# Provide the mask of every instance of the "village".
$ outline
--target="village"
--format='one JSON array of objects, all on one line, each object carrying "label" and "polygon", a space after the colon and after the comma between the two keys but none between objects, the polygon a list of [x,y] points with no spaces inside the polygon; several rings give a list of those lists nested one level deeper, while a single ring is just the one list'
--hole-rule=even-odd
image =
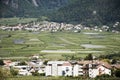
[{"label": "village", "polygon": [[[95,78],[102,75],[105,75],[112,76],[116,74],[112,71],[120,69],[120,63],[111,64],[105,61],[99,60],[100,59],[88,60],[83,60],[85,59],[79,60],[53,60],[41,59],[39,55],[34,55],[30,57],[27,57],[30,59],[26,61],[26,60],[21,61],[19,60],[13,61],[10,59],[2,59],[4,64],[2,67],[5,69],[10,70],[12,69],[17,72],[15,75],[25,76],[38,75],[49,77],[50,76],[63,76],[70,77],[68,76],[74,77],[83,76],[91,78]],[[105,37],[102,35],[96,35],[100,32],[108,32],[110,29],[110,27],[105,25],[99,28],[98,26],[91,27],[87,27],[83,25],[80,24],[76,25],[63,23],[59,23],[53,22],[44,21],[40,23],[35,23],[23,24],[25,25],[20,24],[16,26],[1,26],[0,29],[4,31],[21,31],[38,32],[48,32],[46,31],[53,33],[55,32],[68,31],[76,33],[80,33],[83,30],[89,30],[94,31],[97,33],[87,32],[83,32],[83,34],[88,35],[88,34],[91,35],[89,38],[90,39],[93,37],[97,39],[102,39]],[[62,50],[41,50],[41,53],[75,53],[75,51],[67,50],[68,51]],[[107,48],[104,46],[99,46],[90,44],[90,41],[89,44],[84,45],[80,45],[83,47],[87,49],[91,48],[92,45],[92,48]],[[114,29],[119,26],[119,22],[116,22],[114,26],[113,24],[113,28],[111,32],[115,33],[119,33],[120,32]],[[76,45],[77,44],[72,42],[65,40],[67,39],[59,38],[61,40],[67,43],[72,45]],[[23,44],[24,41],[17,41],[18,40],[14,41],[14,45]],[[35,40],[39,40],[38,41],[40,40],[36,38]],[[33,40],[35,39],[31,39],[29,40]],[[90,52],[89,50],[88,52]],[[94,52],[93,50],[92,52]],[[100,52],[99,50],[98,52]]]},{"label": "village", "polygon": [[6,31],[18,31],[16,30],[20,31],[24,30],[22,31],[32,31],[36,32],[41,31],[41,32],[46,31],[54,32],[61,31],[67,31],[78,32],[78,33],[82,31],[80,30],[93,30],[99,32],[108,31],[106,32],[110,31],[114,33],[120,33],[118,32],[120,31],[116,30],[119,26],[120,23],[118,22],[117,22],[113,25],[111,29],[110,28],[109,26],[105,25],[104,25],[100,27],[97,26],[89,27],[86,26],[81,24],[73,25],[74,24],[61,23],[53,22],[44,21],[40,22],[34,22],[26,24],[19,24],[15,26],[0,26],[0,29]]},{"label": "village", "polygon": [[26,76],[34,75],[36,74],[34,73],[39,74],[43,76],[49,77],[50,76],[71,76],[73,77],[84,76],[92,78],[97,78],[95,77],[103,75],[107,75],[111,76],[114,75],[112,71],[115,70],[120,69],[120,64],[118,63],[114,64],[110,64],[106,62],[99,60],[82,60],[78,61],[74,60],[62,61],[52,61],[46,60],[48,61],[40,59],[38,55],[34,55],[28,58],[31,60],[27,61],[21,61],[23,62],[17,61],[8,60],[3,60],[4,63],[3,68],[6,69],[10,70],[12,69],[17,71],[19,72],[15,75]]}]

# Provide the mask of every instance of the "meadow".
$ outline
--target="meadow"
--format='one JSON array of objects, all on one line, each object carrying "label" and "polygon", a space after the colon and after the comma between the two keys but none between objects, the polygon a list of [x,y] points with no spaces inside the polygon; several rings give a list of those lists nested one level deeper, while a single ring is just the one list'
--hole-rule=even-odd
[{"label": "meadow", "polygon": [[115,77],[108,77],[94,78],[90,78],[81,76],[77,77],[51,77],[37,76],[19,76],[17,77],[9,78],[6,80],[119,80],[119,78]]},{"label": "meadow", "polygon": [[18,25],[19,24],[23,24],[35,21],[38,19],[36,18],[19,18],[13,17],[15,18],[0,18],[0,25],[9,26]]},{"label": "meadow", "polygon": [[104,54],[108,54],[116,52],[120,52],[120,33],[103,32],[85,31],[84,30],[80,33],[76,33],[68,31],[59,32],[51,33],[47,31],[45,32],[38,32],[20,31],[2,31],[1,29],[0,34],[0,57],[2,58],[23,59],[27,58],[30,56],[35,54],[39,54],[41,59],[58,60],[64,60],[65,58],[64,54],[65,55],[71,56],[72,55],[76,56],[76,58],[83,58],[90,53],[91,53],[96,56],[98,56]]}]

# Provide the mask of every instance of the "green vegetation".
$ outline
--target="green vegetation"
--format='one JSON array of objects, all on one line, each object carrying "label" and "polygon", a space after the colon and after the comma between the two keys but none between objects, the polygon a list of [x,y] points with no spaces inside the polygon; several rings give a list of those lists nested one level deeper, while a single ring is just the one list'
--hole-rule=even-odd
[{"label": "green vegetation", "polygon": [[13,16],[20,17],[37,17],[37,18],[42,15],[46,16],[48,14],[67,4],[68,4],[68,0],[54,0],[56,1],[52,0],[53,1],[49,0],[37,0],[36,2],[38,6],[35,5],[33,1],[34,0],[24,0],[26,1],[20,0],[15,1],[13,0],[9,1],[7,5],[5,3],[8,1],[0,0],[0,17],[15,17]]},{"label": "green vegetation", "polygon": [[89,78],[81,76],[77,77],[46,77],[38,76],[40,77],[36,76],[22,76],[20,77],[8,78],[8,80],[119,80],[119,78],[113,77],[105,77],[103,76],[98,78],[92,79],[94,78]]},{"label": "green vegetation", "polygon": [[7,78],[11,76],[10,71],[2,68],[0,66],[0,80],[7,80]]},{"label": "green vegetation", "polygon": [[12,68],[10,70],[11,75],[14,76],[18,75],[18,71]]},{"label": "green vegetation", "polygon": [[29,23],[37,20],[37,18],[0,18],[0,25],[9,26],[11,26],[21,24]]},{"label": "green vegetation", "polygon": [[[22,31],[13,31],[15,32],[9,31],[0,31],[0,54],[1,58],[8,58],[16,59],[20,58],[21,59],[25,59],[25,58],[34,54],[39,54],[41,59],[50,59],[55,60],[66,59],[67,57],[68,56],[68,59],[72,59],[77,58],[75,59],[82,58],[83,58],[90,53],[95,56],[99,56],[105,54],[111,54],[115,52],[120,52],[120,35],[115,33],[105,32],[101,33],[100,32],[98,36],[101,35],[105,37],[101,39],[96,38],[95,35],[92,35],[84,34],[86,31],[83,31],[81,33],[67,32],[58,32],[54,33],[46,32],[42,32],[35,34],[34,32]],[[106,47],[104,48],[88,48],[81,46],[82,44],[86,44],[101,45]],[[19,39],[20,40],[24,40],[24,42],[19,44],[20,43],[16,44],[14,41]],[[6,37],[6,35],[11,35],[11,37]],[[94,32],[92,31],[88,31],[86,32]],[[67,56],[65,56],[66,54]]]},{"label": "green vegetation", "polygon": [[87,54],[89,55],[85,57],[85,60],[93,60],[93,58],[92,54]]},{"label": "green vegetation", "polygon": [[94,26],[98,25],[96,26],[106,25],[106,24],[110,26],[112,26],[111,24],[115,23],[115,21],[119,21],[120,16],[119,15],[118,13],[120,13],[120,4],[119,6],[120,1],[118,0],[73,0],[75,1],[71,0],[71,4],[68,5],[61,8],[52,15],[50,15],[50,19],[53,19],[51,20],[60,22],[77,23],[81,23],[88,26]]},{"label": "green vegetation", "polygon": [[115,71],[115,76],[120,78],[120,69],[119,69]]},{"label": "green vegetation", "polygon": [[120,54],[120,52],[115,53],[114,51],[112,54],[108,54],[100,55],[99,58],[104,59],[113,59],[111,63],[114,64],[118,61],[116,60],[120,60],[120,56],[119,58]]},{"label": "green vegetation", "polygon": [[3,60],[0,60],[0,66],[3,66],[4,64]]}]

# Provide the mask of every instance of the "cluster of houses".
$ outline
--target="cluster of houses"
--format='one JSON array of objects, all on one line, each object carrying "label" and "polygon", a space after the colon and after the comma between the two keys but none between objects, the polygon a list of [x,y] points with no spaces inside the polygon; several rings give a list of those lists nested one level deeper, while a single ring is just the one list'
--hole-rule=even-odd
[{"label": "cluster of houses", "polygon": [[36,71],[40,74],[45,74],[45,76],[71,76],[75,77],[80,76],[86,76],[92,78],[96,78],[94,77],[99,76],[103,74],[112,75],[111,69],[112,70],[113,68],[117,69],[120,69],[120,64],[110,65],[109,63],[97,60],[90,61],[86,60],[78,61],[48,61],[47,64],[43,63],[45,62],[37,58],[39,57],[35,56],[33,56],[36,58],[32,60],[26,62],[26,65],[19,65],[18,66],[19,62],[13,62],[10,60],[4,60],[5,65],[4,66],[4,67],[9,69],[12,68],[18,70],[18,75],[23,75],[25,76],[32,75],[32,72],[36,72]]},{"label": "cluster of houses", "polygon": [[111,75],[111,68],[112,68],[108,63],[97,61],[81,61],[75,62],[61,61],[50,61],[47,63],[46,70],[46,76],[75,76],[73,77],[80,76],[87,76],[87,75],[92,78],[94,78],[99,75],[106,74]]},{"label": "cluster of houses", "polygon": [[[78,24],[76,25],[63,23],[59,23],[53,22],[44,21],[40,23],[32,23],[21,25],[20,23],[19,25],[10,27],[11,26],[0,26],[0,29],[3,30],[10,31],[14,31],[19,30],[19,31],[23,30],[30,31],[48,31],[55,32],[65,30],[65,31],[80,32],[82,30],[92,30],[100,32],[105,31],[109,31],[110,27],[105,25],[104,25],[101,27],[96,26],[91,28],[89,27],[83,26],[85,25]],[[119,24],[119,22],[117,22],[113,25],[113,29],[112,32],[118,33],[120,32],[114,29],[118,27],[119,27],[120,22]]]},{"label": "cluster of houses", "polygon": [[9,27],[11,26],[1,26],[0,29],[3,30],[10,31],[14,31],[19,30],[19,31],[23,30],[30,31],[47,31],[56,32],[62,30],[72,30],[76,32],[78,29],[78,31],[81,30],[82,26],[83,27],[81,24],[77,25],[70,24],[62,23],[50,22],[44,21],[40,23],[35,23],[29,24],[31,23],[27,24],[23,24],[25,25],[18,24],[20,25]]}]

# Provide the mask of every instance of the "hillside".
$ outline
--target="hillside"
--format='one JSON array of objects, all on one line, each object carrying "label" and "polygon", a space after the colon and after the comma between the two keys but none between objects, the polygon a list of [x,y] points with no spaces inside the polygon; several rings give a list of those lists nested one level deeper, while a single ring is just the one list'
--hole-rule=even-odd
[{"label": "hillside", "polygon": [[52,16],[52,19],[55,21],[61,22],[65,22],[80,23],[88,25],[87,24],[90,26],[90,24],[93,25],[93,24],[96,25],[103,25],[113,23],[115,23],[115,21],[120,21],[120,4],[119,6],[120,0],[76,0],[67,6],[61,8],[56,12],[54,16]]},{"label": "hillside", "polygon": [[43,16],[47,17],[50,21],[60,22],[75,23],[80,23],[84,25],[91,26],[96,26],[106,25],[111,26],[116,23],[114,22],[119,22],[120,20],[120,4],[119,6],[120,0],[23,0],[0,0],[0,17],[15,17],[13,16],[20,17],[35,17],[39,18],[39,17]]},{"label": "hillside", "polygon": [[56,10],[62,6],[66,5],[68,2],[68,0],[0,0],[0,17],[15,17],[13,16],[21,17],[38,17],[44,14],[44,15],[49,13],[53,10]]}]

